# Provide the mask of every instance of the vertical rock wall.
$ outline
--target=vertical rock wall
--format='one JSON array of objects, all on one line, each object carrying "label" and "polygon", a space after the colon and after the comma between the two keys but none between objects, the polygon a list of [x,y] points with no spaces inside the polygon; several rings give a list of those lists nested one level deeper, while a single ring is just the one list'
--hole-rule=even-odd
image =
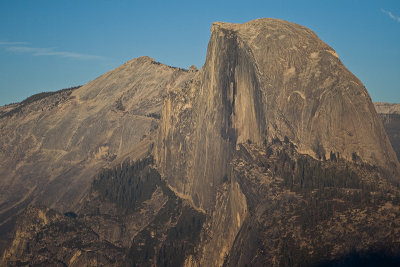
[{"label": "vertical rock wall", "polygon": [[342,158],[351,160],[354,153],[365,162],[379,166],[395,174],[399,172],[399,164],[366,89],[362,84],[341,62],[334,50],[322,41],[311,30],[296,24],[276,19],[259,19],[244,24],[214,23],[205,64],[190,84],[183,88],[169,92],[163,111],[160,133],[156,154],[161,171],[172,186],[185,196],[192,199],[196,206],[206,209],[212,207],[215,200],[215,187],[221,183],[223,177],[228,174],[227,168],[237,144],[247,142],[260,143],[277,137],[282,140],[285,136],[295,143],[299,151],[319,159],[328,158],[331,152],[339,153]]},{"label": "vertical rock wall", "polygon": [[207,209],[212,206],[215,198],[215,187],[219,185],[224,177],[229,175],[228,166],[237,143],[251,141],[261,143],[265,137],[267,124],[265,112],[266,101],[260,85],[256,66],[250,51],[245,44],[238,41],[235,32],[213,26],[211,39],[209,44],[206,62],[204,66],[190,85],[177,91],[171,91],[166,100],[162,115],[158,148],[156,153],[161,170],[167,178],[169,183],[180,192],[191,198],[197,206]]}]

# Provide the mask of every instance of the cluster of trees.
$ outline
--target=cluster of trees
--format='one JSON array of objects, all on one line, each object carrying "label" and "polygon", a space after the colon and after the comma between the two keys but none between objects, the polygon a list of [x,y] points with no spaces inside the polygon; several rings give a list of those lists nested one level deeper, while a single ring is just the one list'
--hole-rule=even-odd
[{"label": "cluster of trees", "polygon": [[[182,266],[186,257],[194,252],[194,250],[200,239],[200,235],[203,224],[205,220],[205,215],[199,212],[187,205],[183,204],[182,199],[178,198],[162,181],[161,186],[164,194],[168,196],[168,201],[158,213],[156,217],[150,225],[143,230],[136,236],[130,249],[129,255],[132,266]],[[152,262],[154,258],[156,262]]]},{"label": "cluster of trees", "polygon": [[[282,176],[285,186],[296,192],[309,192],[315,189],[322,189],[327,187],[342,188],[348,188],[357,189],[361,188],[361,180],[356,172],[350,169],[348,165],[345,166],[332,164],[327,164],[321,161],[315,160],[308,156],[300,155],[294,160],[286,150],[277,150],[277,159],[274,163],[273,169],[276,175]],[[267,149],[267,156],[273,153]]]},{"label": "cluster of trees", "polygon": [[183,68],[167,65],[166,65],[160,62],[156,61],[152,61],[151,64],[158,65],[164,65],[170,68],[183,71],[188,72],[189,70]]},{"label": "cluster of trees", "polygon": [[200,233],[205,217],[201,214],[193,209],[186,206],[187,207],[183,207],[182,212],[176,225],[168,230],[167,237],[165,241],[161,247],[158,252],[157,259],[157,264],[160,266],[181,266],[184,261],[186,256],[194,253],[194,249],[200,238]]},{"label": "cluster of trees", "polygon": [[35,102],[47,97],[57,94],[61,93],[65,93],[71,94],[73,90],[80,88],[82,86],[73,86],[75,87],[71,87],[59,90],[52,92],[42,92],[31,96],[22,101],[20,104],[25,105]]},{"label": "cluster of trees", "polygon": [[127,209],[135,209],[144,201],[149,199],[158,186],[163,190],[164,195],[168,197],[167,203],[163,207],[158,213],[152,222],[135,237],[129,252],[129,259],[132,266],[147,266],[155,257],[157,266],[181,266],[186,256],[193,253],[197,243],[199,242],[201,229],[205,218],[203,214],[184,204],[180,198],[175,195],[161,179],[160,174],[150,166],[155,162],[152,156],[132,163],[127,161],[114,168],[108,169],[104,169],[95,179],[92,186],[92,190],[99,192],[101,197],[117,204],[117,206]]},{"label": "cluster of trees", "polygon": [[117,110],[124,111],[125,111],[125,107],[122,102],[122,99],[120,98],[116,101],[115,105]]},{"label": "cluster of trees", "polygon": [[[286,188],[303,196],[304,203],[299,206],[299,219],[303,229],[315,226],[321,221],[330,218],[335,211],[343,211],[350,207],[360,207],[360,205],[374,205],[388,201],[392,201],[394,204],[400,202],[400,196],[382,192],[378,184],[378,180],[365,181],[360,178],[357,166],[352,163],[340,159],[339,153],[331,153],[330,157],[331,161],[322,161],[316,160],[306,155],[295,155],[289,146],[275,140],[273,144],[282,144],[282,146],[266,146],[266,155],[267,161],[261,165],[271,170],[274,175],[283,178],[282,185]],[[347,207],[342,205],[333,199],[340,199],[346,202]],[[353,162],[357,162],[359,158],[356,153],[353,153]]]},{"label": "cluster of trees", "polygon": [[40,100],[56,94],[65,93],[66,93],[68,97],[72,92],[72,91],[81,87],[82,86],[77,86],[73,87],[67,88],[52,92],[44,92],[33,95],[20,102],[18,106],[10,111],[4,114],[0,114],[0,118],[5,117],[10,117],[13,115],[22,111],[22,108],[32,103],[36,102]]},{"label": "cluster of trees", "polygon": [[[358,244],[360,236],[363,231],[372,236],[377,228],[391,220],[391,215],[378,222],[372,227],[360,218],[359,213],[360,211],[366,214],[367,218],[376,213],[385,216],[390,213],[380,212],[379,209],[389,201],[394,205],[400,205],[400,196],[398,188],[383,181],[385,174],[375,167],[363,162],[357,153],[353,153],[349,161],[343,159],[339,153],[332,152],[327,154],[328,160],[323,157],[319,160],[306,155],[298,154],[288,138],[281,140],[274,138],[270,144],[264,142],[266,156],[257,158],[258,165],[275,177],[270,190],[275,197],[277,190],[281,194],[269,202],[268,218],[263,225],[274,225],[279,224],[279,237],[269,243],[277,252],[277,258],[281,266],[317,266],[325,264],[324,260],[330,257],[337,240],[337,244],[343,245],[343,253],[352,249],[353,244]],[[341,236],[342,226],[349,235]],[[326,262],[328,266],[335,266],[336,261],[331,262]],[[375,248],[380,249],[382,244],[377,244]],[[393,244],[383,245],[389,249]],[[297,193],[286,194],[287,190]],[[348,229],[356,229],[353,233]],[[266,231],[268,235],[274,236]]]},{"label": "cluster of trees", "polygon": [[315,265],[306,249],[300,247],[298,243],[291,235],[291,233],[286,234],[288,235],[282,237],[279,244],[279,253],[280,257],[279,262],[279,266],[285,267],[286,266],[311,266]]},{"label": "cluster of trees", "polygon": [[157,113],[148,113],[150,114],[146,114],[146,116],[156,119],[158,119],[158,121],[161,117],[161,114]]},{"label": "cluster of trees", "polygon": [[129,209],[135,209],[136,206],[142,202],[150,198],[157,186],[161,183],[161,178],[158,172],[149,166],[154,162],[152,156],[133,163],[127,161],[117,167],[110,169],[105,169],[99,173],[93,183],[92,188],[100,193],[101,197],[117,204],[118,207]]}]

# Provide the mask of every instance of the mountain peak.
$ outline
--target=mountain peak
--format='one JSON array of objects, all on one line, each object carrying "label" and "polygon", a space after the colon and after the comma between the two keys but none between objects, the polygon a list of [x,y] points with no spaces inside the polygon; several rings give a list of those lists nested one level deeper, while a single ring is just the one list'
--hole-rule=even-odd
[{"label": "mountain peak", "polygon": [[399,173],[399,164],[368,93],[363,85],[342,63],[333,49],[319,39],[314,32],[302,26],[286,21],[274,19],[259,19],[242,24],[236,24],[217,22],[213,24],[205,65],[197,75],[197,81],[188,89],[176,90],[167,101],[167,106],[163,111],[158,150],[159,164],[172,185],[182,194],[191,196],[196,204],[205,209],[213,198],[213,188],[229,171],[229,163],[235,150],[239,144],[250,142],[260,144],[278,139],[282,140],[286,138],[295,144],[300,153],[307,154],[319,160],[329,159],[331,153],[338,154],[341,158],[351,161],[355,155],[368,164],[379,166],[393,173]]},{"label": "mountain peak", "polygon": [[[0,189],[1,201],[0,222],[0,251],[7,241],[4,233],[10,233],[10,246],[2,258],[10,265],[26,264],[37,265],[46,264],[140,266],[243,266],[247,265],[312,266],[343,258],[350,253],[382,252],[399,256],[400,190],[390,178],[398,180],[399,164],[365,87],[342,63],[333,49],[319,39],[313,31],[291,22],[265,18],[242,24],[216,22],[212,26],[205,65],[199,70],[194,66],[187,70],[167,66],[149,57],[136,58],[79,88],[56,93],[24,106],[22,112],[0,118]],[[15,220],[16,214],[22,214],[17,221],[15,236],[10,230]],[[48,207],[22,210],[33,203]],[[399,121],[398,115],[385,120]]]}]

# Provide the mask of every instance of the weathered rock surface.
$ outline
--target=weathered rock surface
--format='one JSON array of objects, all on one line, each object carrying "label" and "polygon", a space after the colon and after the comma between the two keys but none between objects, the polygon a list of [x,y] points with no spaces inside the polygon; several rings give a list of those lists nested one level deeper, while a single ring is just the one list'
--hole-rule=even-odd
[{"label": "weathered rock surface", "polygon": [[331,152],[340,154],[342,158],[350,160],[355,152],[364,162],[384,168],[394,174],[399,174],[399,164],[366,89],[358,79],[343,65],[333,49],[320,40],[311,30],[296,24],[276,19],[259,19],[244,24],[214,23],[211,30],[212,34],[208,48],[206,62],[191,84],[180,90],[170,91],[163,108],[157,154],[157,158],[161,171],[172,186],[180,193],[192,199],[195,205],[208,210],[215,203],[215,188],[229,172],[228,166],[237,145],[249,141],[262,145],[265,140],[269,142],[276,137],[283,140],[286,135],[297,147],[299,151],[320,159],[329,158]]},{"label": "weathered rock surface", "polygon": [[0,238],[3,242],[16,216],[29,204],[34,203],[64,211],[73,209],[86,192],[94,176],[102,167],[122,161],[128,156],[132,159],[140,158],[148,152],[154,130],[157,128],[164,96],[167,89],[183,84],[192,77],[195,73],[161,64],[148,57],[142,57],[128,62],[81,87],[73,90],[65,90],[58,93],[39,97],[30,97],[34,100],[8,106],[1,108],[0,123]]}]

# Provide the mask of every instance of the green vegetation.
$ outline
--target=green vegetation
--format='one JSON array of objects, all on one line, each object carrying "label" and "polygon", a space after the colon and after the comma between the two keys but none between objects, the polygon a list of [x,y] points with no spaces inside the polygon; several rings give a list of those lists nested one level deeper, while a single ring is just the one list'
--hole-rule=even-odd
[{"label": "green vegetation", "polygon": [[[202,226],[205,219],[205,215],[195,210],[191,207],[183,204],[181,199],[179,198],[162,182],[161,187],[164,193],[168,196],[168,200],[166,204],[157,215],[153,222],[137,235],[134,240],[129,253],[130,260],[133,266],[182,266],[187,255],[194,254],[194,249],[199,241]],[[156,262],[153,262],[154,257]]]},{"label": "green vegetation", "polygon": [[361,185],[361,181],[356,172],[350,169],[347,165],[343,168],[334,164],[324,164],[323,162],[315,160],[308,156],[299,156],[297,160],[292,159],[286,151],[282,150],[278,152],[278,159],[279,163],[277,166],[277,173],[283,177],[285,186],[296,192],[309,192],[315,189],[321,189],[329,187],[338,188],[348,188],[359,189]]},{"label": "green vegetation", "polygon": [[269,146],[266,150],[266,157],[268,158],[272,155],[273,155],[274,152],[272,148],[270,147]]},{"label": "green vegetation", "polygon": [[116,109],[121,111],[125,111],[125,106],[123,104],[121,99],[118,99],[116,102]]},{"label": "green vegetation", "polygon": [[288,137],[286,136],[284,136],[284,143],[288,144],[290,142]]},{"label": "green vegetation", "polygon": [[106,199],[122,208],[131,209],[135,209],[138,204],[150,198],[157,186],[161,183],[161,178],[158,172],[149,166],[153,163],[153,158],[149,157],[133,163],[127,161],[113,169],[105,169],[97,176],[92,185],[92,189],[98,191],[104,199]]},{"label": "green vegetation", "polygon": [[182,71],[187,72],[190,70],[182,68],[168,65],[162,63],[157,61],[151,61],[151,64],[158,65],[164,65],[170,68],[177,70],[181,70]]},{"label": "green vegetation", "polygon": [[168,230],[166,241],[162,245],[158,252],[157,258],[157,262],[159,266],[181,266],[184,262],[186,256],[194,253],[195,246],[199,241],[200,233],[204,219],[203,215],[189,207],[185,206],[182,210],[181,215],[176,225]]},{"label": "green vegetation", "polygon": [[[281,141],[275,137],[271,143],[261,147],[255,144],[245,144],[238,153],[235,174],[241,185],[241,189],[246,196],[250,211],[232,248],[225,260],[225,266],[243,265],[246,261],[256,266],[265,266],[273,260],[280,266],[336,266],[344,261],[349,267],[354,259],[354,266],[370,258],[378,263],[394,261],[398,264],[400,257],[397,230],[400,222],[398,208],[400,204],[400,191],[398,186],[390,181],[382,170],[363,162],[356,151],[348,161],[339,154],[333,151],[327,154],[330,160],[324,159],[323,153],[320,160],[307,155],[299,154],[288,138]],[[252,252],[241,253],[243,244],[255,244]]]},{"label": "green vegetation", "polygon": [[[395,201],[400,198],[389,194],[374,192],[380,190],[377,181],[370,181],[361,179],[356,165],[344,160],[338,160],[337,154],[331,153],[331,157],[332,161],[322,161],[316,160],[306,155],[291,156],[292,151],[277,149],[275,159],[268,163],[274,175],[283,178],[282,185],[286,188],[303,196],[304,202],[301,210],[299,218],[304,228],[313,227],[321,221],[330,218],[335,211],[342,211],[352,206],[354,208],[367,204],[374,203],[384,203],[387,201]],[[346,201],[346,207],[333,200],[336,199],[341,199]]]},{"label": "green vegetation", "polygon": [[71,211],[67,212],[65,212],[64,215],[68,217],[75,218],[79,217],[78,216],[77,214]]},{"label": "green vegetation", "polygon": [[278,144],[282,145],[282,143],[280,139],[278,137],[274,137],[272,140],[272,144]]},{"label": "green vegetation", "polygon": [[222,181],[223,183],[227,183],[229,180],[228,176],[226,173],[223,177]]},{"label": "green vegetation", "polygon": [[176,196],[162,180],[159,172],[151,167],[154,161],[152,156],[132,163],[127,161],[116,167],[111,169],[104,169],[95,179],[92,186],[92,190],[99,192],[102,199],[115,203],[119,207],[130,210],[139,208],[142,202],[150,199],[154,191],[159,187],[168,199],[166,203],[157,214],[153,221],[140,232],[136,236],[129,251],[128,258],[131,266],[182,266],[186,256],[194,253],[194,249],[199,241],[202,226],[206,216],[186,204],[184,204],[180,198]]},{"label": "green vegetation", "polygon": [[[200,239],[200,233],[205,217],[205,216],[188,206],[184,206],[180,200],[181,199],[173,198],[168,201],[166,205],[159,213],[152,223],[136,236],[130,250],[129,256],[133,266],[182,266],[187,255],[194,254],[194,248],[195,248]],[[156,262],[151,263],[155,257]]]},{"label": "green vegetation", "polygon": [[[17,107],[6,113],[0,115],[0,118],[6,117],[10,117],[15,114],[21,112],[24,107],[28,105],[48,97],[58,94],[66,94],[68,97],[72,92],[72,91],[81,87],[82,86],[77,86],[73,87],[67,88],[52,92],[44,92],[33,95],[20,102]],[[54,104],[56,105],[59,103],[57,102]]]},{"label": "green vegetation", "polygon": [[150,118],[158,119],[158,121],[161,117],[161,114],[157,113],[150,113],[145,115],[148,117],[152,117]]},{"label": "green vegetation", "polygon": [[70,94],[74,90],[79,88],[82,86],[73,86],[75,87],[71,87],[67,88],[52,92],[44,92],[33,95],[27,98],[20,103],[20,104],[25,105],[27,105],[40,100],[47,97],[57,94],[61,93],[66,92]]},{"label": "green vegetation", "polygon": [[291,233],[290,233],[283,237],[282,237],[279,243],[279,253],[280,257],[279,266],[285,267],[286,266],[309,266],[310,264],[309,260],[306,258],[308,258],[307,251],[303,249],[299,249],[299,247],[296,241],[291,235]]}]

